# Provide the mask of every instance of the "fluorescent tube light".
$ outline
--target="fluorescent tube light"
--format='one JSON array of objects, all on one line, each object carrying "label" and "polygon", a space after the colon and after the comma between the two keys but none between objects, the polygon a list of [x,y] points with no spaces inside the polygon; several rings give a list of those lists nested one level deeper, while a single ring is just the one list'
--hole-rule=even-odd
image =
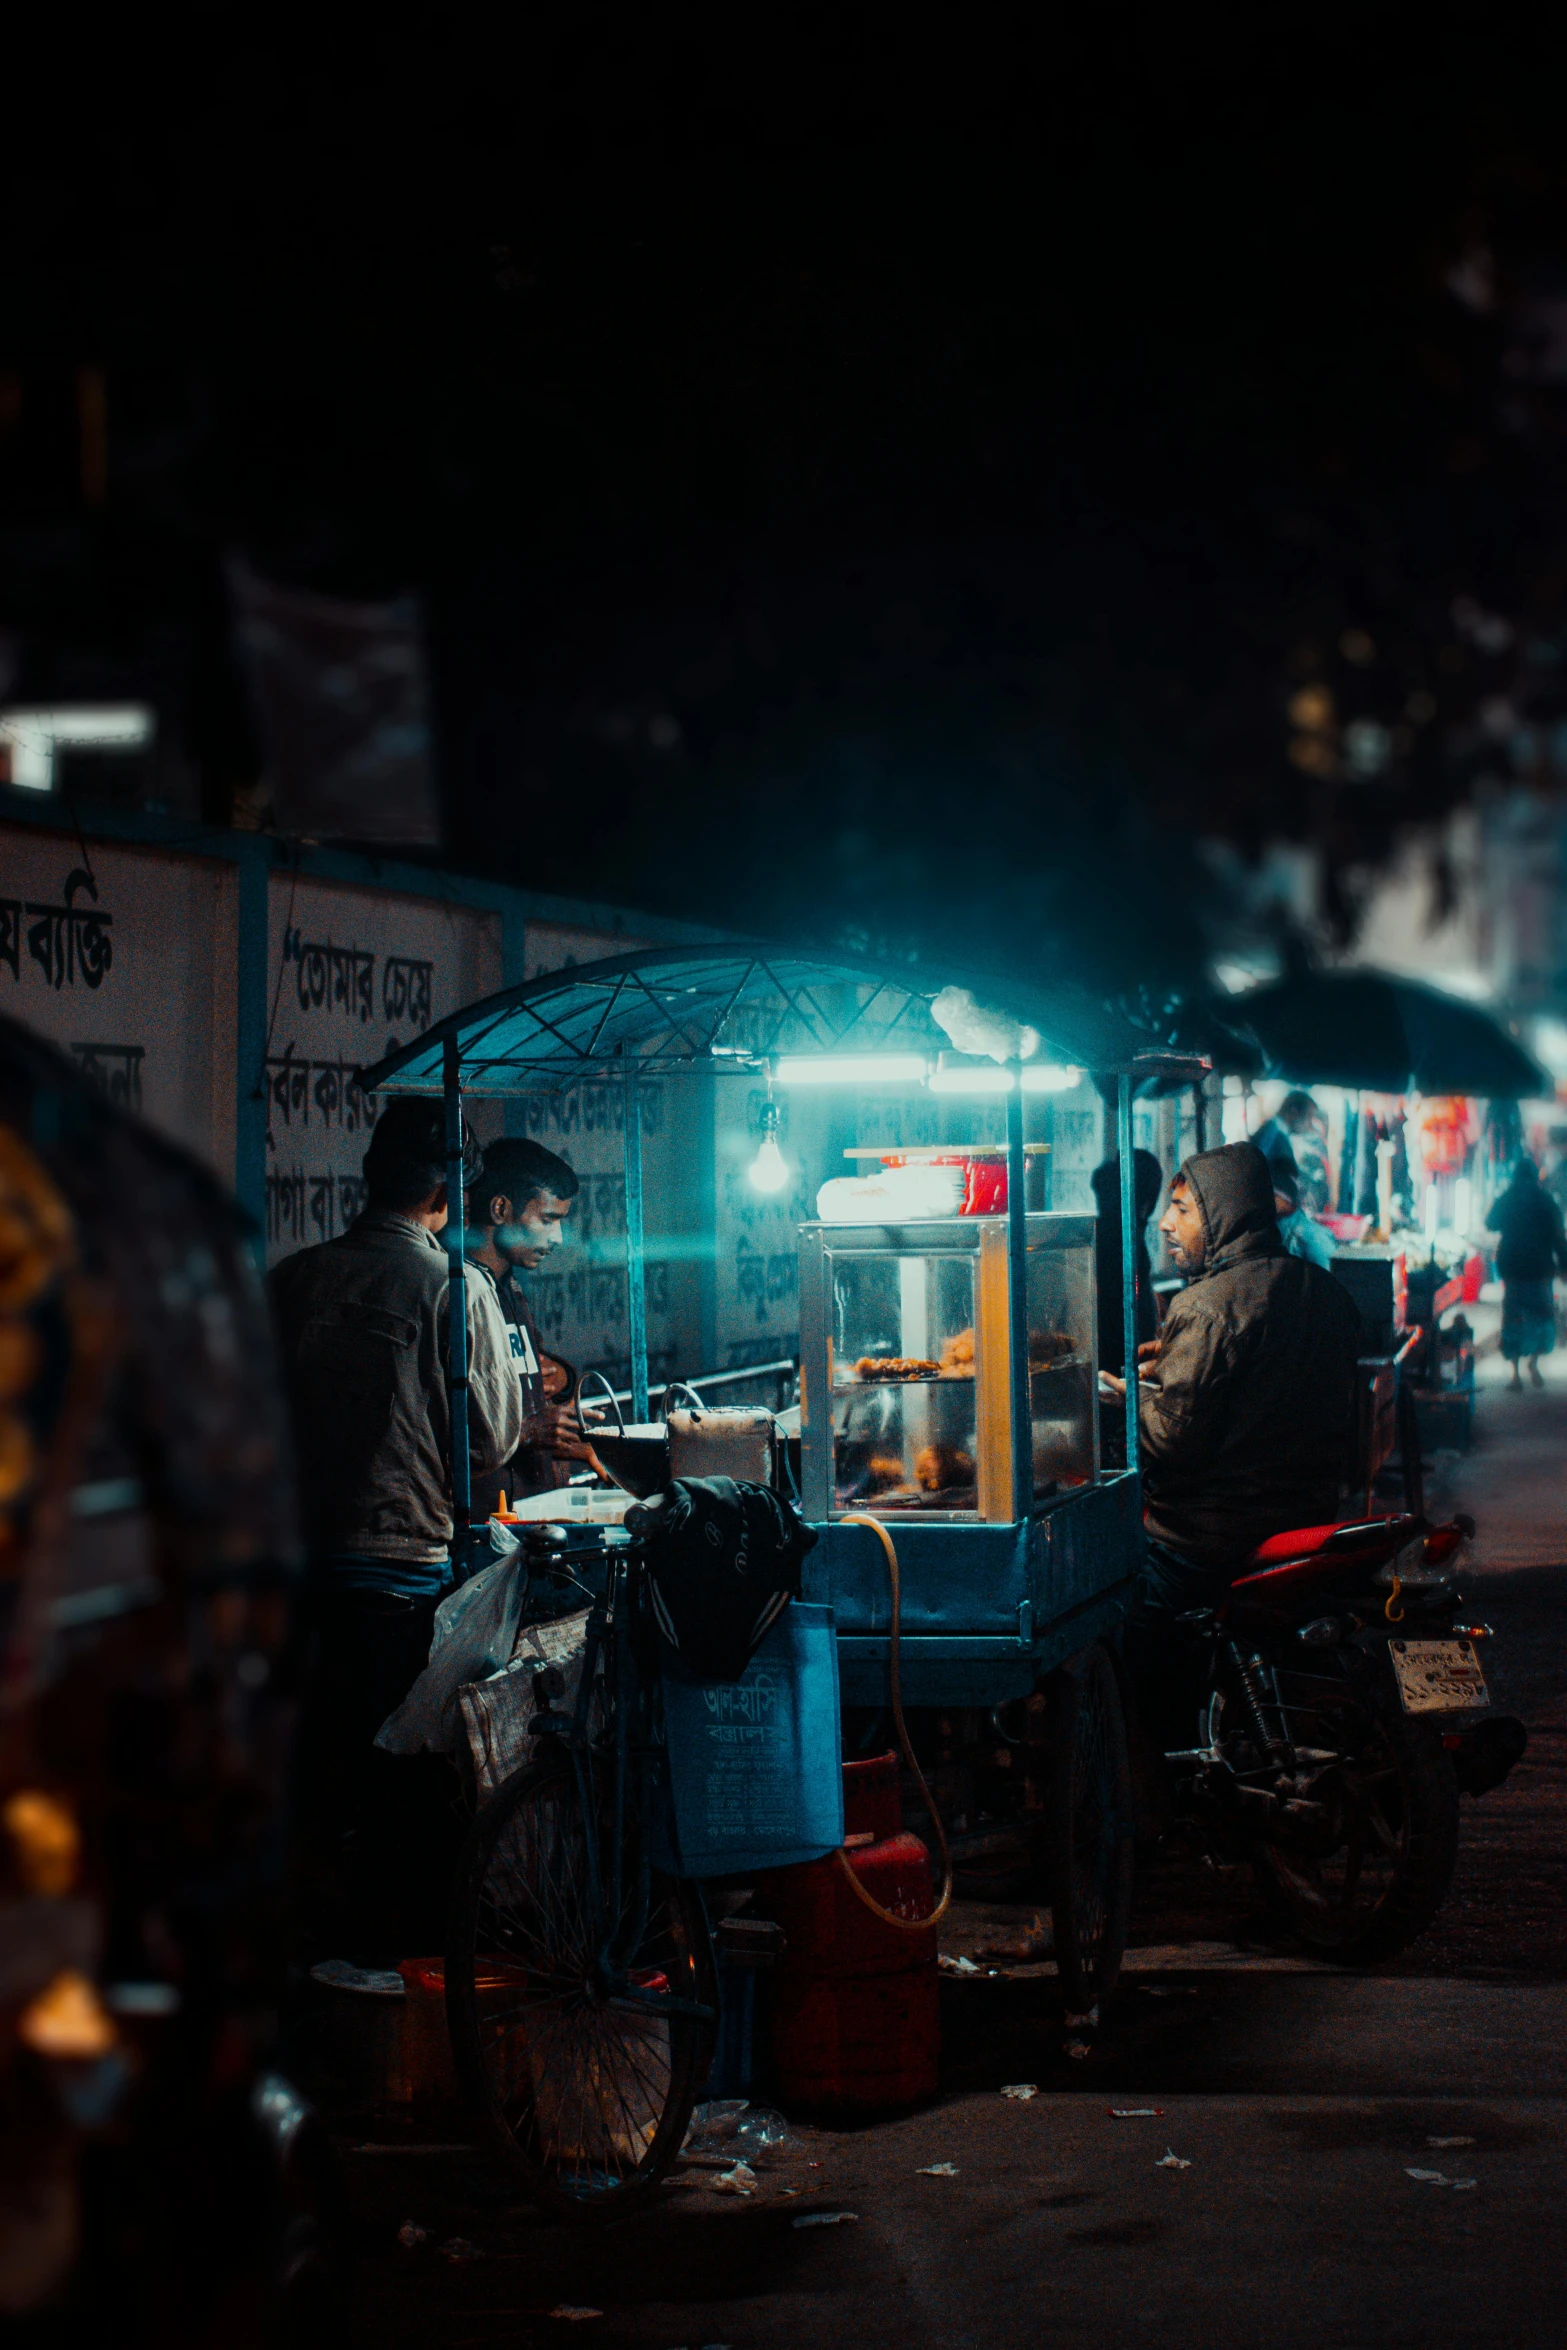
[{"label": "fluorescent tube light", "polygon": [[[1013,1089],[1014,1073],[1004,1066],[976,1064],[968,1067],[945,1067],[933,1071],[928,1081],[932,1093],[975,1097],[1005,1095]],[[1026,1065],[1023,1071],[1023,1090],[1028,1093],[1068,1090],[1078,1083],[1080,1072],[1074,1068],[1052,1064]]]},{"label": "fluorescent tube light", "polygon": [[869,1053],[863,1054],[782,1056],[776,1066],[776,1080],[784,1085],[847,1084],[871,1085],[897,1082],[922,1083],[929,1067],[923,1054]]}]

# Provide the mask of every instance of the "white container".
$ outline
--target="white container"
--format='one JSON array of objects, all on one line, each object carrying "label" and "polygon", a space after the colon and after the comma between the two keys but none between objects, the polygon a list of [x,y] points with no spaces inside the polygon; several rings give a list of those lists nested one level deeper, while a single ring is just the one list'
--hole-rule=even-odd
[{"label": "white container", "polygon": [[817,1216],[822,1222],[834,1224],[896,1224],[940,1220],[959,1215],[967,1187],[963,1167],[932,1164],[918,1164],[883,1169],[873,1175],[834,1178],[824,1183],[817,1195]]}]

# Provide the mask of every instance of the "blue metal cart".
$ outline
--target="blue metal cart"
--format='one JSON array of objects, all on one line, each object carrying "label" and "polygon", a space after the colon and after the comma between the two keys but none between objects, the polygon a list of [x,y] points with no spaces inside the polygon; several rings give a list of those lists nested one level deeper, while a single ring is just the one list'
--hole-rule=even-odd
[{"label": "blue metal cart", "polygon": [[[934,1776],[976,1723],[992,1786],[1014,1775],[1047,1879],[1067,2008],[1083,2012],[1115,1982],[1130,1901],[1131,1793],[1118,1650],[1142,1551],[1135,1378],[1124,1406],[1124,1466],[1101,1462],[1093,1219],[1029,1208],[1026,1104],[1046,1063],[1090,1071],[1114,1099],[1121,1171],[1125,1363],[1136,1363],[1132,1105],[1139,1090],[1192,1082],[1204,1065],[1147,1049],[1147,1037],[1087,994],[750,944],[651,950],[537,977],[455,1013],[363,1074],[366,1090],[439,1094],[445,1099],[449,1158],[453,1460],[459,1543],[468,1521],[462,1160],[463,1102],[605,1083],[623,1088],[632,1419],[649,1428],[639,1083],[656,1075],[799,1072],[884,1085],[894,1066],[912,1087],[939,1071],[946,1091],[967,1081],[1005,1099],[1004,1185],[991,1181],[994,1214],[866,1213],[868,1221],[815,1221],[802,1231],[800,1465],[803,1511],[816,1530],[802,1596],[834,1609],[843,1697],[872,1739],[895,1671],[909,1706],[929,1710]],[[1006,1059],[957,1051],[945,1006],[956,987],[985,1012]],[[954,1825],[976,1774],[960,1758],[947,1773]]]}]

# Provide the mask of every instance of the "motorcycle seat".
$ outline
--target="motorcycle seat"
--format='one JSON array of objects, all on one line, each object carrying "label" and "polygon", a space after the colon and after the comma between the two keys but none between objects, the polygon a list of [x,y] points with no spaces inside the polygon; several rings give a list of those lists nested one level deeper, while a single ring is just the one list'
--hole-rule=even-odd
[{"label": "motorcycle seat", "polygon": [[1272,1572],[1280,1567],[1320,1557],[1382,1553],[1390,1556],[1420,1531],[1421,1520],[1403,1514],[1379,1519],[1338,1521],[1302,1528],[1284,1530],[1265,1539],[1242,1564],[1247,1575]]}]

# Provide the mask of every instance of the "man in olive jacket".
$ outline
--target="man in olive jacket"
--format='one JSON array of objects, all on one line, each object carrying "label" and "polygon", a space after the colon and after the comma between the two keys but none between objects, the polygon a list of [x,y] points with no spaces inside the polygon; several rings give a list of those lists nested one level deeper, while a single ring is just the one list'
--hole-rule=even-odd
[{"label": "man in olive jacket", "polygon": [[1140,1419],[1148,1557],[1146,1599],[1152,1612],[1173,1614],[1216,1602],[1256,1545],[1276,1531],[1332,1520],[1351,1470],[1355,1366],[1361,1343],[1360,1317],[1346,1290],[1330,1273],[1287,1252],[1278,1230],[1272,1176],[1266,1159],[1251,1143],[1239,1143],[1196,1155],[1181,1166],[1162,1227],[1189,1285],[1171,1303],[1155,1353],[1140,1375]]}]

